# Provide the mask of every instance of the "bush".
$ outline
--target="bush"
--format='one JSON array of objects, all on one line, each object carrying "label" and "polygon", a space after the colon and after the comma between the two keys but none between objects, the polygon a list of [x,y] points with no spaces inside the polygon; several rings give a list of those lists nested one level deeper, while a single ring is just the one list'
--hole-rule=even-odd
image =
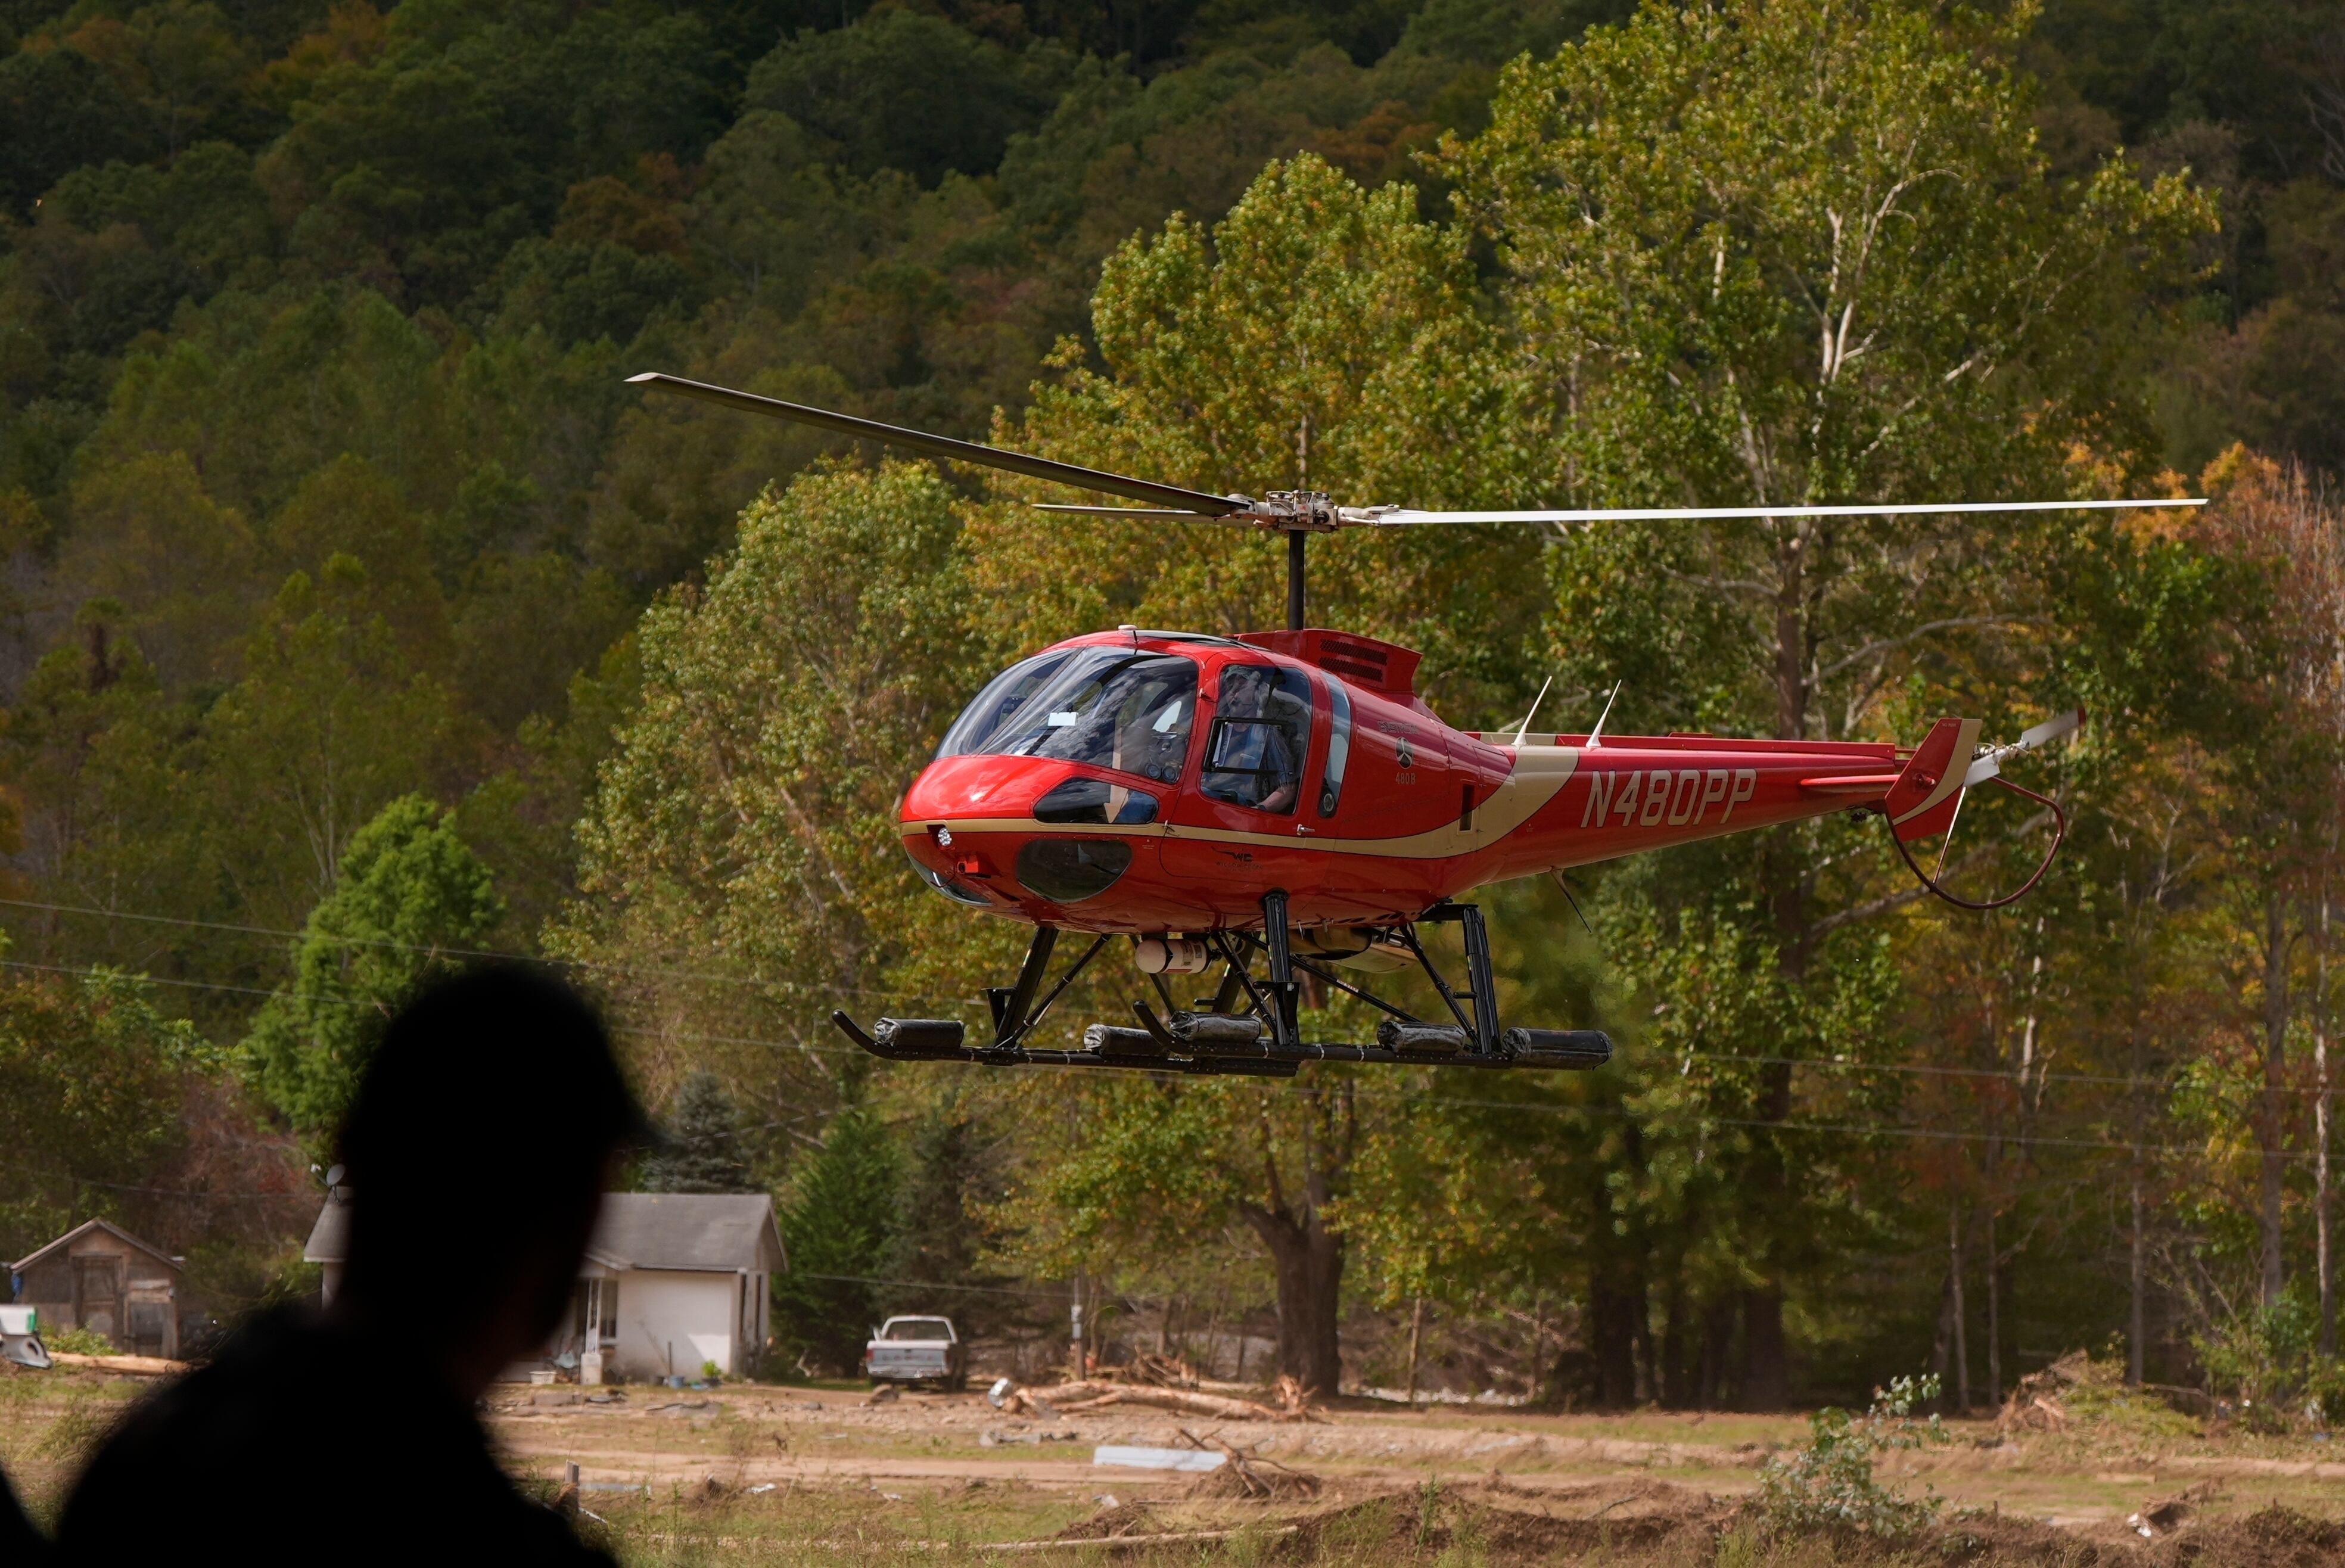
[{"label": "bush", "polygon": [[1760,1508],[1769,1530],[1779,1534],[1851,1529],[1886,1539],[1906,1535],[1930,1522],[1943,1502],[1934,1491],[1919,1502],[1881,1485],[1873,1476],[1875,1454],[1950,1442],[1936,1415],[1921,1423],[1913,1418],[1914,1408],[1938,1399],[1940,1381],[1934,1375],[1918,1380],[1902,1377],[1876,1393],[1863,1419],[1829,1406],[1811,1417],[1811,1442],[1789,1458],[1771,1461],[1761,1472]]},{"label": "bush", "polygon": [[2252,1431],[2277,1432],[2299,1429],[2325,1430],[2345,1409],[2345,1361],[2318,1354],[2318,1306],[2307,1291],[2292,1287],[2276,1305],[2242,1311],[2208,1335],[2195,1337],[2193,1342],[2207,1372],[2211,1394],[2235,1400],[2238,1420]]},{"label": "bush", "polygon": [[117,1348],[107,1336],[85,1327],[75,1327],[42,1336],[44,1344],[54,1352],[80,1355],[112,1355],[119,1353]]}]

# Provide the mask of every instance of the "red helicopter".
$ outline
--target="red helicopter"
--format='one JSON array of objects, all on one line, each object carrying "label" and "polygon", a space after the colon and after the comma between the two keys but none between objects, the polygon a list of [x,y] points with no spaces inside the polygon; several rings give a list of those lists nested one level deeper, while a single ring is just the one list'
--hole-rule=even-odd
[{"label": "red helicopter", "polygon": [[[1610,703],[1590,733],[1531,733],[1538,704],[1513,733],[1466,733],[1445,724],[1414,690],[1419,654],[1383,641],[1304,625],[1304,550],[1309,534],[1346,527],[1995,512],[2203,505],[2188,500],[1716,508],[1436,511],[1337,505],[1317,491],[1222,496],[1097,470],[653,372],[630,378],[703,400],[923,453],[1152,503],[1139,508],[1051,504],[1049,511],[1152,521],[1222,521],[1287,534],[1288,629],[1229,636],[1126,626],[1056,643],[996,676],[961,713],[901,801],[899,835],[920,875],[946,897],[1036,927],[1016,983],[990,990],[992,1038],[971,1046],[960,1020],[882,1017],[868,1031],[841,1011],[833,1021],[862,1047],[886,1058],[1289,1077],[1311,1060],[1587,1069],[1609,1060],[1612,1043],[1598,1031],[1501,1027],[1482,911],[1460,896],[1483,885],[1846,810],[1883,814],[1904,861],[1932,893],[1969,909],[2001,907],[2034,888],[2066,837],[2058,804],[2001,776],[2002,764],[2077,728],[2081,708],[2046,721],[2007,745],[1980,747],[1978,720],[1941,718],[1917,745],[1603,734]],[[1951,831],[1967,791],[1990,781],[2037,802],[2052,814],[2054,840],[2032,876],[2007,896],[1974,903],[1945,891],[1906,846]],[[1025,1045],[1070,983],[1117,936],[1127,939],[1162,1009],[1135,1000],[1132,1025],[1091,1024],[1078,1050]],[[1298,1014],[1304,976],[1383,1012],[1375,1045],[1304,1040]],[[1420,968],[1447,1015],[1426,1019],[1371,992],[1369,976]],[[1420,926],[1459,925],[1466,972],[1455,986],[1423,944]],[[1218,969],[1213,993],[1180,1007],[1165,979]],[[1045,991],[1062,931],[1093,938]]]}]

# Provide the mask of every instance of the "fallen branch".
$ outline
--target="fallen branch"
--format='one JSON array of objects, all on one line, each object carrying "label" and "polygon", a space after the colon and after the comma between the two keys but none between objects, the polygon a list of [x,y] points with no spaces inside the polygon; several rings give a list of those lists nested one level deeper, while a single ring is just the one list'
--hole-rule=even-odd
[{"label": "fallen branch", "polygon": [[1122,1405],[1134,1405],[1226,1421],[1295,1421],[1325,1420],[1308,1409],[1308,1398],[1298,1389],[1281,1388],[1281,1407],[1199,1391],[1118,1382],[1093,1379],[1040,1389],[1012,1386],[991,1396],[1000,1409],[1050,1417]]},{"label": "fallen branch", "polygon": [[56,1365],[77,1367],[142,1376],[168,1376],[188,1371],[190,1363],[163,1358],[132,1355],[89,1355],[52,1351],[49,1357]]}]

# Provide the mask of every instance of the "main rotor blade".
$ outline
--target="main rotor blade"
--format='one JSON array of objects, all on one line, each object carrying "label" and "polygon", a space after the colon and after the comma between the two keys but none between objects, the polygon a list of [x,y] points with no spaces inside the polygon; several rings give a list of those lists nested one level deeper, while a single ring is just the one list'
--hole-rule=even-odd
[{"label": "main rotor blade", "polygon": [[1132,520],[1225,521],[1231,514],[1211,514],[1192,510],[1174,510],[1160,508],[1133,508],[1076,504],[1029,502],[1030,509],[1061,513]]},{"label": "main rotor blade", "polygon": [[1894,516],[2191,507],[2206,505],[2204,499],[2117,500],[1685,508],[1554,509],[1504,511],[1430,511],[1394,507],[1345,508],[1340,514],[1345,523],[1381,527],[1453,523],[1530,522],[1589,522],[1645,521],[1686,521],[1809,517]]},{"label": "main rotor blade", "polygon": [[655,372],[645,372],[626,379],[632,383],[655,385],[709,402],[794,421],[951,460],[1001,470],[1077,488],[1132,498],[1213,517],[1239,510],[1242,503],[1224,497],[1024,454]]}]

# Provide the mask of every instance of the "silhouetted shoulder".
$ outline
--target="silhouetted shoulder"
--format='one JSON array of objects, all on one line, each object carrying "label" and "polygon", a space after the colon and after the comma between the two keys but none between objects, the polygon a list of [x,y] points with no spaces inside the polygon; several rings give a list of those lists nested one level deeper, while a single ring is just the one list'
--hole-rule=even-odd
[{"label": "silhouetted shoulder", "polygon": [[59,1556],[70,1563],[133,1561],[132,1553],[177,1556],[211,1547],[246,1559],[412,1563],[452,1553],[515,1564],[607,1565],[609,1558],[581,1544],[562,1518],[520,1496],[499,1468],[473,1413],[393,1345],[364,1344],[354,1332],[306,1311],[276,1313],[255,1321],[228,1344],[218,1360],[140,1401],[103,1445],[69,1501],[59,1530]]},{"label": "silhouetted shoulder", "polygon": [[5,1473],[0,1473],[0,1563],[35,1568],[50,1561],[48,1543],[36,1530],[21,1508]]}]

